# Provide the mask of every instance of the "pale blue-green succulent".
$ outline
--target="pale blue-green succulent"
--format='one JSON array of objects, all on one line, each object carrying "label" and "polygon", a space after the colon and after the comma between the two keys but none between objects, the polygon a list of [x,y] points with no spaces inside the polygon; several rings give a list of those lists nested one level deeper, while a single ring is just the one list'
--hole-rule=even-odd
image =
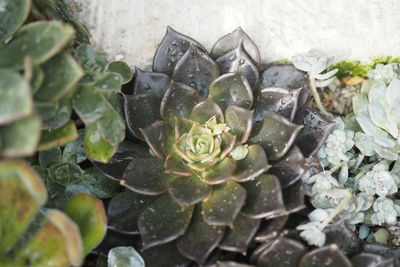
[{"label": "pale blue-green succulent", "polygon": [[310,50],[310,51],[304,54],[297,54],[291,58],[293,64],[296,68],[305,72],[309,75],[310,85],[311,92],[315,100],[317,106],[323,115],[329,117],[331,116],[325,109],[320,99],[317,89],[318,88],[326,87],[335,79],[334,75],[338,72],[338,69],[334,69],[326,72],[329,66],[332,65],[334,58],[325,56],[314,50]]},{"label": "pale blue-green succulent", "polygon": [[324,145],[318,153],[318,157],[319,157],[323,166],[326,167],[328,166],[333,167],[337,165],[342,161],[348,162],[354,155],[350,152],[354,145],[354,132],[348,129],[345,129],[345,125],[342,119],[338,117],[334,120],[336,123],[326,141]]},{"label": "pale blue-green succulent", "polygon": [[[383,158],[390,160],[396,160],[400,151],[399,138],[399,126],[400,120],[398,115],[400,111],[400,81],[395,74],[392,66],[387,67],[380,66],[370,72],[370,76],[376,78],[365,80],[362,85],[361,93],[353,98],[353,108],[356,119],[362,131],[355,134],[355,144],[360,151],[366,156],[372,156],[376,154]],[[387,71],[387,68],[392,71]]]},{"label": "pale blue-green succulent", "polygon": [[389,165],[387,161],[382,161],[373,166],[372,170],[366,173],[360,178],[357,181],[358,190],[366,193],[369,195],[377,195],[383,197],[394,194],[398,191],[398,185],[400,181],[396,174],[389,172]]},{"label": "pale blue-green succulent", "polygon": [[378,198],[377,198],[373,205],[373,209],[374,213],[370,216],[371,223],[377,225],[390,224],[394,225],[397,221],[397,218],[400,214],[400,206],[396,205],[394,201],[386,197],[380,197]]},{"label": "pale blue-green succulent", "polygon": [[383,81],[387,84],[395,78],[397,78],[400,72],[400,70],[398,64],[394,63],[383,65],[385,64],[377,64],[374,69],[368,71],[367,76],[372,79],[377,80],[381,80]]}]

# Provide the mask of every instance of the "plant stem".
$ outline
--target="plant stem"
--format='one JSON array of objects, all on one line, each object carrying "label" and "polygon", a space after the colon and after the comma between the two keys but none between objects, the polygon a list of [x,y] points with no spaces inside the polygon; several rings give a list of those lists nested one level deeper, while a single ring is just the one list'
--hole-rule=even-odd
[{"label": "plant stem", "polygon": [[341,168],[342,167],[348,163],[346,162],[341,162],[341,163],[335,166],[329,170],[329,173],[332,174],[337,170]]},{"label": "plant stem", "polygon": [[311,92],[316,102],[316,104],[320,112],[325,116],[329,118],[332,118],[332,114],[331,114],[328,112],[327,112],[322,103],[316,87],[316,82],[314,77],[310,74],[309,75],[310,82],[311,88]]},{"label": "plant stem", "polygon": [[343,198],[339,204],[329,215],[322,223],[319,228],[322,230],[333,220],[335,216],[339,214],[344,208],[346,204],[350,201],[352,197],[352,193],[349,191],[347,195]]}]

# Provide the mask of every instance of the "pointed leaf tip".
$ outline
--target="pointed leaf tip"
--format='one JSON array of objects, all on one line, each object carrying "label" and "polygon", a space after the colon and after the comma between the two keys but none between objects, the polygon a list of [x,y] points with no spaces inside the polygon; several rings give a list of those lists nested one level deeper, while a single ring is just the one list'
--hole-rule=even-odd
[{"label": "pointed leaf tip", "polygon": [[182,34],[176,31],[168,26],[166,33],[164,37],[157,50],[153,60],[153,71],[158,72],[164,73],[170,76],[172,76],[176,64],[183,56],[192,44],[200,48],[201,50],[206,51],[206,49],[199,43],[193,39]]},{"label": "pointed leaf tip", "polygon": [[219,75],[219,71],[218,67],[214,61],[210,58],[206,52],[196,46],[191,44],[189,48],[183,56],[179,61],[176,66],[172,77],[174,81],[180,82],[188,85],[196,89],[204,99],[208,96],[208,90],[211,84]]}]

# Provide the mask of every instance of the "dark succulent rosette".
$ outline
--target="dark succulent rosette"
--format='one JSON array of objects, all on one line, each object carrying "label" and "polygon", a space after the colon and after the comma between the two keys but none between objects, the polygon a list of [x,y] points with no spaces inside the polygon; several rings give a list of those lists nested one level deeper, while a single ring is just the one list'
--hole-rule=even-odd
[{"label": "dark succulent rosette", "polygon": [[125,115],[127,127],[133,136],[146,142],[148,147],[128,141],[123,142],[109,164],[93,163],[107,176],[119,180],[126,190],[112,198],[109,207],[109,225],[111,229],[128,234],[140,233],[144,248],[144,255],[148,265],[161,266],[167,261],[170,266],[192,260],[200,264],[205,262],[212,251],[217,247],[223,250],[244,253],[262,221],[287,215],[304,207],[303,201],[304,195],[301,178],[307,172],[305,157],[311,157],[316,153],[328,134],[331,124],[318,113],[305,105],[308,98],[309,81],[305,75],[289,64],[277,64],[269,66],[260,76],[258,69],[260,54],[255,44],[240,28],[218,40],[209,55],[206,49],[194,40],[169,28],[154,57],[153,72],[137,69],[133,88],[125,96]]},{"label": "dark succulent rosette", "polygon": [[250,258],[250,262],[256,266],[274,267],[276,266],[299,267],[326,266],[354,267],[375,266],[399,266],[399,260],[398,256],[400,252],[399,248],[392,248],[383,244],[367,242],[360,240],[357,234],[353,231],[342,221],[337,222],[328,226],[323,230],[326,235],[326,241],[325,246],[316,248],[305,245],[298,237],[297,233],[284,229],[284,227],[287,222],[287,217],[281,217],[272,220],[263,230],[258,232],[255,240],[262,243],[253,252]]}]

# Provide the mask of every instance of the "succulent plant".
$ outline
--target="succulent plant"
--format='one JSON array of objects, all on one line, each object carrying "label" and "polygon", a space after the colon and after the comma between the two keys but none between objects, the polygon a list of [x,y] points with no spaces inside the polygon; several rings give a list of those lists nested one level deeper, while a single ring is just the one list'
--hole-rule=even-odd
[{"label": "succulent plant", "polygon": [[[38,150],[45,150],[63,145],[77,138],[77,121],[73,116],[74,110],[86,125],[85,133],[86,137],[85,148],[89,156],[96,160],[106,162],[116,150],[116,146],[124,139],[125,128],[120,107],[123,101],[117,93],[123,84],[131,79],[132,72],[126,64],[119,61],[110,63],[105,55],[97,53],[87,45],[82,45],[74,51],[75,58],[69,53],[78,42],[87,43],[87,35],[83,28],[71,15],[70,5],[64,0],[51,1],[47,0],[23,1],[4,0],[2,6],[4,15],[1,19],[8,28],[0,28],[0,56],[2,60],[0,64],[0,130],[0,157],[12,158],[29,156]],[[77,32],[70,26],[52,19],[61,19],[81,31]],[[25,21],[36,20],[41,20],[23,25]],[[79,42],[73,37],[77,34],[81,37]],[[42,21],[48,19],[53,21]]]},{"label": "succulent plant", "polygon": [[338,69],[333,69],[329,71],[325,72],[328,68],[333,62],[333,57],[327,57],[322,55],[315,50],[311,50],[307,53],[303,54],[298,54],[292,57],[292,61],[295,67],[300,70],[304,71],[308,74],[310,82],[310,86],[311,92],[316,102],[316,104],[321,113],[329,118],[331,116],[325,109],[320,99],[317,89],[318,87],[322,88],[327,86],[335,79],[334,75],[338,72]]},{"label": "succulent plant", "polygon": [[[118,194],[111,200],[108,213],[110,229],[129,234],[140,232],[145,250],[143,255],[148,266],[173,265],[180,261],[193,260],[202,265],[216,246],[223,250],[245,253],[248,245],[263,219],[269,219],[289,214],[304,207],[301,177],[306,173],[305,158],[313,156],[324,142],[333,123],[324,119],[318,112],[304,105],[308,96],[309,81],[302,72],[290,65],[281,64],[269,66],[260,76],[257,65],[260,61],[258,49],[251,39],[240,28],[218,40],[209,54],[198,42],[169,28],[158,49],[153,60],[153,73],[137,69],[134,85],[124,97],[124,111],[128,130],[134,137],[145,141],[148,147],[125,140],[107,165],[93,161],[93,164],[107,176],[120,181],[127,191]],[[276,83],[285,87],[272,86]]]},{"label": "succulent plant", "polygon": [[251,257],[251,261],[257,266],[285,266],[292,267],[327,266],[344,266],[348,267],[377,266],[396,266],[399,264],[397,256],[400,250],[378,244],[363,242],[341,221],[327,227],[324,231],[326,235],[326,245],[322,247],[318,248],[309,247],[296,238],[296,233],[282,230],[284,224],[274,224],[274,227],[267,228],[263,236],[257,238],[261,240],[269,235],[269,239],[266,240],[256,249]]},{"label": "succulent plant", "polygon": [[85,43],[88,44],[89,42],[90,35],[88,31],[73,15],[73,13],[79,10],[73,0],[33,0],[32,3],[31,13],[31,17],[35,20],[59,20],[64,22],[70,25],[74,28],[76,37],[76,41],[81,44]]},{"label": "succulent plant", "polygon": [[386,66],[393,71],[389,74],[383,74],[379,64],[376,69],[370,71],[369,75],[374,78],[368,79],[364,81],[361,89],[361,93],[353,98],[353,108],[356,119],[362,131],[356,133],[355,138],[355,142],[358,149],[366,156],[372,156],[376,154],[385,159],[392,160],[396,160],[400,151],[400,146],[398,142],[399,131],[398,126],[398,107],[400,87],[400,81],[393,65]]},{"label": "succulent plant", "polygon": [[[67,102],[68,96],[73,87],[82,76],[83,72],[77,62],[70,56],[62,51],[63,47],[73,38],[73,29],[58,22],[36,22],[24,26],[13,36],[12,40],[0,49],[0,55],[2,59],[0,67],[1,107],[0,129],[2,142],[0,148],[0,156],[5,157],[18,157],[31,155],[39,148],[45,148],[55,144],[60,145],[76,138],[76,128],[70,120],[71,110]],[[32,42],[34,38],[39,38],[37,42]],[[18,72],[23,71],[24,77]],[[49,129],[55,129],[51,133]]]},{"label": "succulent plant", "polygon": [[132,77],[132,72],[126,63],[119,61],[109,62],[105,54],[98,53],[89,46],[84,44],[80,46],[74,51],[74,55],[85,71],[85,75],[79,83],[75,93],[72,97],[72,105],[74,110],[85,124],[84,147],[87,154],[90,158],[102,162],[107,162],[115,152],[118,146],[123,140],[125,136],[125,124],[123,118],[122,104],[123,102],[122,98],[119,94],[122,84],[129,82]]},{"label": "succulent plant", "polygon": [[86,155],[83,149],[83,131],[79,130],[80,137],[73,142],[69,143],[63,148],[58,147],[48,150],[38,152],[38,165],[33,166],[35,170],[41,177],[48,190],[49,198],[45,207],[58,208],[62,208],[69,199],[78,193],[88,193],[98,198],[106,199],[110,198],[119,192],[119,184],[107,178],[94,167],[87,168],[83,170],[78,164],[86,160]]},{"label": "succulent plant", "polygon": [[[353,230],[358,230],[362,239],[387,243],[389,232],[384,227],[391,227],[397,222],[397,218],[400,214],[399,204],[397,195],[399,183],[399,159],[395,162],[380,158],[374,153],[367,153],[357,145],[357,135],[364,134],[357,124],[353,114],[349,114],[344,121],[339,120],[318,154],[322,164],[326,169],[305,180],[306,192],[311,196],[310,200],[312,205],[316,208],[309,216],[310,221],[296,228],[303,231],[301,235],[308,243],[320,246],[324,245],[323,229],[333,222],[342,220]],[[323,217],[318,218],[312,214],[318,214]],[[322,214],[329,215],[326,219]]]},{"label": "succulent plant", "polygon": [[28,164],[22,161],[2,161],[0,164],[0,189],[1,193],[0,204],[0,216],[1,220],[0,227],[1,232],[0,253],[0,257],[2,266],[26,266],[26,264],[33,266],[76,266],[81,265],[84,254],[83,254],[81,237],[77,225],[62,212],[55,210],[40,211],[41,206],[45,204],[47,197],[46,189],[38,176]]},{"label": "succulent plant", "polygon": [[108,254],[108,266],[111,267],[123,267],[127,266],[144,267],[145,265],[143,258],[140,255],[133,247],[115,247],[110,250]]},{"label": "succulent plant", "polygon": [[346,129],[345,124],[342,119],[338,117],[339,118],[335,118],[335,125],[332,129],[331,133],[328,137],[325,143],[318,152],[318,156],[324,168],[328,166],[335,167],[343,161],[348,161],[354,156],[349,152],[354,146],[354,132],[348,129]]}]

